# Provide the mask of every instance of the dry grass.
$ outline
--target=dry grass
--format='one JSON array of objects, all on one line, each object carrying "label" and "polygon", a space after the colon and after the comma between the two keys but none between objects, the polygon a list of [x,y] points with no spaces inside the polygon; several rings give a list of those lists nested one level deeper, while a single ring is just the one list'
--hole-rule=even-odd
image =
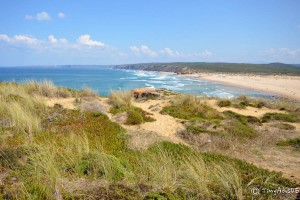
[{"label": "dry grass", "polygon": [[84,88],[77,92],[80,93],[76,95],[83,98],[94,98],[98,96],[97,93],[98,92],[92,89],[87,87]]},{"label": "dry grass", "polygon": [[232,100],[233,105],[234,105],[241,108],[243,107],[250,106],[260,108],[264,107],[272,109],[284,110],[290,112],[294,112],[298,109],[300,108],[300,104],[296,102],[294,102],[290,100],[280,99],[274,100],[259,98],[253,98],[244,96],[240,96]]},{"label": "dry grass", "polygon": [[44,80],[39,82],[34,80],[29,80],[25,82],[25,87],[29,93],[32,93],[37,94],[41,96],[50,97],[57,97],[58,95],[58,90],[57,88],[52,81]]},{"label": "dry grass", "polygon": [[41,113],[47,109],[41,97],[34,95],[30,95],[24,91],[26,91],[23,85],[19,85],[12,83],[0,84],[0,121],[5,124],[1,128],[12,128],[19,132],[24,132],[30,134],[37,131],[40,125],[40,117]]},{"label": "dry grass", "polygon": [[194,119],[222,119],[222,117],[220,113],[216,110],[208,105],[206,101],[200,98],[194,96],[188,95],[178,95],[172,100],[171,101],[171,105],[163,108],[162,112],[161,113],[170,115],[177,118],[189,120]]},{"label": "dry grass", "polygon": [[129,91],[111,91],[109,97],[109,101],[112,106],[117,109],[125,108],[129,108],[131,106],[132,100],[133,97],[131,92]]},{"label": "dry grass", "polygon": [[81,110],[83,112],[89,111],[92,112],[97,112],[106,113],[107,111],[105,107],[101,102],[102,101],[100,101],[96,99],[95,99],[91,101],[85,101],[81,102],[78,106],[79,110]]}]

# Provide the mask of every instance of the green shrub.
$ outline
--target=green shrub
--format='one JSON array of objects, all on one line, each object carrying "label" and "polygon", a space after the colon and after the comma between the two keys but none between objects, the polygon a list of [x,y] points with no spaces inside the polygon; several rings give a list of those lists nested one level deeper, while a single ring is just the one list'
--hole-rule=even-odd
[{"label": "green shrub", "polygon": [[239,109],[244,109],[247,107],[243,104],[237,103],[239,104],[232,104],[233,107]]},{"label": "green shrub", "polygon": [[277,146],[291,146],[297,149],[298,150],[300,150],[300,138],[296,138],[292,139],[284,140],[277,142]]},{"label": "green shrub", "polygon": [[287,130],[295,130],[296,127],[292,125],[285,123],[275,123],[277,124],[273,124],[272,126],[278,128],[278,129]]},{"label": "green shrub", "polygon": [[96,152],[91,152],[86,156],[79,160],[76,164],[75,168],[76,172],[80,174],[85,175],[91,176],[99,178],[104,178],[107,180],[115,181],[118,180],[122,180],[127,173],[130,173],[130,168],[128,162],[122,160],[113,155],[109,154],[102,153]]},{"label": "green shrub", "polygon": [[258,102],[256,105],[257,108],[261,108],[265,106],[265,103],[263,102]]},{"label": "green shrub", "polygon": [[251,139],[257,136],[258,134],[256,130],[250,126],[241,122],[237,120],[235,120],[228,122],[224,127],[226,132],[233,136],[241,138],[246,138]]},{"label": "green shrub", "polygon": [[130,125],[135,125],[143,123],[144,121],[143,117],[141,113],[135,110],[129,110],[127,113],[127,119],[125,123],[125,124]]},{"label": "green shrub", "polygon": [[170,193],[162,191],[160,192],[151,192],[146,195],[144,199],[145,200],[178,200],[184,198],[182,197],[178,197],[177,195],[170,192]]},{"label": "green shrub", "polygon": [[217,105],[220,107],[227,107],[231,106],[231,101],[229,100],[220,100]]},{"label": "green shrub", "polygon": [[203,103],[199,98],[191,96],[185,95],[179,95],[172,101],[170,106],[164,107],[160,113],[164,114],[168,114],[172,116],[177,118],[190,120],[193,119],[222,119],[222,117],[220,113],[216,110],[209,106]]},{"label": "green shrub", "polygon": [[274,120],[282,121],[287,122],[300,122],[300,118],[299,115],[290,113],[286,114],[282,113],[267,113],[261,118],[262,122],[268,122]]},{"label": "green shrub", "polygon": [[214,135],[223,135],[226,133],[219,131],[209,130],[199,126],[191,125],[189,126],[187,126],[187,131],[188,131],[194,134],[198,134],[197,135],[202,133],[206,133]]},{"label": "green shrub", "polygon": [[257,118],[253,116],[246,116],[236,113],[232,111],[224,111],[223,114],[228,117],[227,118],[231,119],[235,119],[242,123],[242,124],[247,125],[248,123],[253,124],[261,125],[261,121]]}]

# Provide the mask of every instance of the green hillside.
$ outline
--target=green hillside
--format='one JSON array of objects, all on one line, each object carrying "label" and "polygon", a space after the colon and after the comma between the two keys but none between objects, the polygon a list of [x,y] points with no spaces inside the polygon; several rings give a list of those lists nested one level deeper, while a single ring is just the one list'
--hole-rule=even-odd
[{"label": "green hillside", "polygon": [[175,62],[173,63],[151,63],[129,64],[119,65],[115,66],[116,68],[123,69],[141,70],[154,71],[162,71],[180,73],[193,73],[197,72],[208,73],[212,73],[216,72],[221,73],[241,73],[264,74],[280,74],[293,75],[297,76],[300,75],[300,68],[294,65],[287,64],[281,63],[259,64],[239,63],[217,63],[195,62]]}]

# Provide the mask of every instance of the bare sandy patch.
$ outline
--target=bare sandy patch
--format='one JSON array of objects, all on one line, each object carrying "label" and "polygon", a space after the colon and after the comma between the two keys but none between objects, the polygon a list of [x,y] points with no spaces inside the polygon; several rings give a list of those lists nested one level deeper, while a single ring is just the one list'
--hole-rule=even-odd
[{"label": "bare sandy patch", "polygon": [[74,109],[76,108],[74,102],[75,102],[75,98],[47,98],[46,101],[46,105],[50,107],[52,107],[56,104],[59,104],[63,106],[63,108],[70,109]]},{"label": "bare sandy patch", "polygon": [[150,132],[154,132],[161,136],[169,138],[174,142],[179,142],[184,143],[181,139],[176,136],[177,132],[183,131],[186,128],[179,122],[181,121],[168,115],[163,115],[159,113],[161,109],[153,111],[154,110],[150,107],[154,105],[159,105],[160,108],[162,108],[168,104],[168,101],[164,100],[147,100],[149,101],[141,102],[134,102],[133,105],[137,107],[139,107],[148,112],[154,115],[151,116],[157,121],[146,123],[144,123],[138,126],[127,126],[125,127],[129,130],[141,130]]},{"label": "bare sandy patch", "polygon": [[[168,100],[146,100],[148,101],[137,102],[133,102],[132,105],[140,108],[150,113],[151,115],[156,121],[151,122],[147,122],[139,125],[126,125],[121,123],[120,125],[127,130],[128,134],[133,136],[134,144],[137,149],[137,142],[142,146],[148,143],[152,143],[152,141],[159,141],[166,140],[171,141],[175,143],[182,143],[187,144],[177,136],[177,133],[185,129],[185,127],[181,124],[179,120],[168,115],[163,115],[159,113],[162,108],[168,104]],[[108,117],[113,121],[118,122],[118,117],[114,116],[110,113],[107,113]],[[107,101],[107,99],[103,99],[104,104],[107,110],[109,110],[110,106]],[[137,133],[140,133],[140,136],[137,136]],[[152,109],[154,105],[156,109]],[[144,134],[145,138],[142,138]],[[158,137],[161,140],[157,140]]]}]

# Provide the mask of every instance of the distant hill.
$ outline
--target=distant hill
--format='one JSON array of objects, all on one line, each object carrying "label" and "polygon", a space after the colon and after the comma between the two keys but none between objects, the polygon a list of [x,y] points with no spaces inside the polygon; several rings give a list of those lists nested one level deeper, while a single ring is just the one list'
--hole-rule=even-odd
[{"label": "distant hill", "polygon": [[175,62],[173,63],[148,63],[132,64],[116,65],[115,68],[122,69],[140,70],[153,71],[160,71],[180,73],[183,74],[199,72],[206,73],[211,73],[215,72],[224,73],[241,73],[264,74],[282,74],[300,76],[300,65],[295,65],[280,63],[259,64],[239,63],[218,63],[196,62]]}]

